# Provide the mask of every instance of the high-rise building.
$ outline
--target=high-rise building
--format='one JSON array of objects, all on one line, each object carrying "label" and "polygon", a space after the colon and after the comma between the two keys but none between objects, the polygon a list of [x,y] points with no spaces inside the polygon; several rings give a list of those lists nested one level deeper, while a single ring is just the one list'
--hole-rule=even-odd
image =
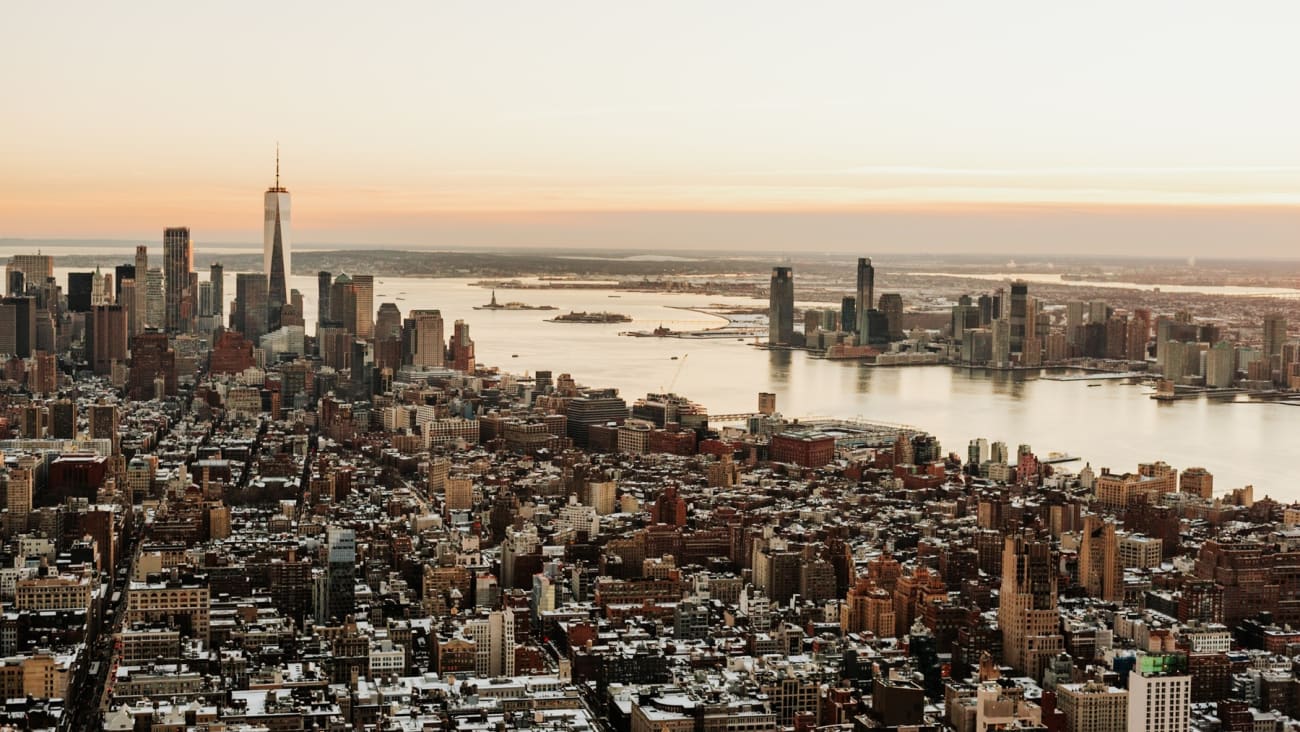
[{"label": "high-rise building", "polygon": [[329,302],[330,321],[350,334],[356,335],[357,323],[357,288],[351,276],[346,273],[341,273],[334,281],[330,287]]},{"label": "high-rise building", "polygon": [[846,296],[841,299],[840,317],[841,329],[846,332],[855,333],[857,325],[856,300],[855,296]]},{"label": "high-rise building", "polygon": [[95,273],[89,272],[69,272],[67,276],[68,288],[67,292],[68,300],[68,311],[73,312],[89,312],[93,302],[93,296],[95,277]]},{"label": "high-rise building", "polygon": [[232,311],[233,319],[232,326],[238,330],[250,341],[255,343],[268,332],[268,315],[269,309],[266,277],[253,273],[237,273],[236,278],[236,298]]},{"label": "high-rise building", "polygon": [[35,298],[28,296],[11,296],[0,299],[0,355],[16,356],[20,358],[29,358],[35,350],[36,324],[36,315]]},{"label": "high-rise building", "polygon": [[770,282],[769,313],[769,345],[792,345],[794,338],[794,287],[792,269],[788,267],[774,267]]},{"label": "high-rise building", "polygon": [[210,271],[209,282],[211,283],[212,295],[212,314],[220,320],[224,312],[224,266],[220,263],[214,263],[210,265]]},{"label": "high-rise building", "polygon": [[[53,256],[38,254],[32,255],[12,255],[6,267],[6,283],[10,283],[9,295],[20,295],[25,293],[26,286],[38,286],[54,276]],[[16,291],[11,287],[15,280],[11,275],[16,272],[22,274],[23,291]]]},{"label": "high-rise building", "polygon": [[88,436],[92,439],[105,439],[111,441],[115,455],[120,451],[119,429],[120,425],[120,409],[114,404],[94,404],[89,407],[88,413],[89,431]]},{"label": "high-rise building", "polygon": [[131,345],[131,363],[129,375],[128,392],[131,400],[146,401],[161,396],[174,396],[177,392],[176,352],[169,345],[167,334],[159,332],[146,332],[136,336]]},{"label": "high-rise building", "polygon": [[1002,582],[999,595],[998,623],[1003,637],[1003,656],[1006,663],[1031,678],[1040,679],[1047,662],[1063,650],[1063,638],[1060,632],[1060,619],[1057,608],[1057,565],[1055,553],[1049,541],[1039,539],[1027,533],[1005,536],[1002,563]]},{"label": "high-rise building", "polygon": [[453,326],[453,333],[449,345],[450,368],[467,373],[475,371],[475,345],[469,334],[469,325],[462,320],[456,320]]},{"label": "high-rise building", "polygon": [[874,290],[874,269],[871,258],[858,258],[856,277],[855,308],[856,306],[855,332],[859,334],[859,344],[866,344],[862,334],[867,333],[869,326],[867,313],[875,307]]},{"label": "high-rise building", "polygon": [[879,309],[885,316],[887,324],[888,337],[890,341],[898,341],[904,339],[904,332],[902,323],[903,315],[903,302],[900,294],[893,293],[885,293],[880,296]]},{"label": "high-rise building", "polygon": [[372,275],[358,275],[352,278],[355,289],[355,333],[359,338],[368,339],[373,338],[374,322],[374,279]]},{"label": "high-rise building", "polygon": [[264,272],[267,282],[268,303],[272,311],[270,320],[278,325],[278,310],[289,302],[287,280],[291,270],[291,238],[290,193],[280,184],[279,167],[279,155],[277,149],[275,184],[264,193]]},{"label": "high-rise building", "polygon": [[475,618],[467,622],[464,627],[464,635],[475,642],[475,674],[482,678],[512,676],[515,672],[515,632],[513,611],[508,608],[503,610],[490,612],[486,617]]},{"label": "high-rise building", "polygon": [[146,303],[144,322],[146,327],[159,328],[165,327],[165,279],[161,268],[153,268],[148,270],[146,277],[145,299]]},{"label": "high-rise building", "polygon": [[1009,311],[1010,341],[1009,345],[1011,352],[1018,353],[1022,351],[1024,340],[1029,333],[1027,329],[1029,322],[1029,308],[1028,283],[1019,280],[1011,283],[1010,306]]},{"label": "high-rise building", "polygon": [[172,227],[164,230],[164,240],[165,318],[164,328],[169,332],[182,333],[193,331],[192,322],[194,315],[195,293],[191,290],[193,266],[193,245],[188,227]]},{"label": "high-rise building", "polygon": [[376,341],[401,337],[402,321],[400,310],[394,303],[381,303],[376,320],[375,335]]},{"label": "high-rise building", "polygon": [[1127,720],[1127,732],[1187,732],[1189,725],[1191,697],[1191,683],[1186,654],[1152,654],[1139,656],[1136,666],[1128,675],[1129,702]]},{"label": "high-rise building", "polygon": [[443,320],[439,310],[412,310],[405,321],[403,330],[404,350],[404,362],[419,367],[435,368],[443,366],[446,352]]},{"label": "high-rise building", "polygon": [[133,319],[130,330],[133,336],[144,331],[149,324],[148,302],[150,291],[148,249],[146,245],[138,245],[135,252],[134,267],[136,275],[135,299],[134,310],[132,314]]},{"label": "high-rise building", "polygon": [[1124,590],[1123,569],[1119,554],[1116,524],[1096,514],[1088,514],[1084,518],[1079,556],[1079,569],[1080,581],[1091,597],[1108,602],[1122,602]]},{"label": "high-rise building", "polygon": [[112,302],[114,304],[128,305],[124,302],[122,296],[121,287],[122,281],[135,279],[135,267],[133,263],[115,265],[113,275],[113,283],[117,290]]},{"label": "high-rise building", "polygon": [[332,274],[327,271],[320,271],[317,276],[318,282],[317,333],[319,333],[321,328],[332,318],[331,313],[331,305],[330,298],[331,294]]},{"label": "high-rise building", "polygon": [[126,310],[122,305],[95,305],[86,320],[85,350],[87,360],[96,374],[103,375],[111,374],[114,362],[125,362],[127,358],[128,332]]},{"label": "high-rise building", "polygon": [[588,442],[589,427],[593,425],[622,424],[627,418],[629,413],[627,403],[619,397],[616,389],[591,390],[570,400],[566,408],[567,424],[567,434],[579,447],[586,447]]},{"label": "high-rise building", "polygon": [[1286,316],[1274,313],[1265,317],[1263,324],[1263,354],[1267,357],[1280,356],[1282,345],[1286,340],[1287,334],[1287,321]]},{"label": "high-rise building", "polygon": [[326,601],[323,608],[318,607],[317,616],[323,622],[333,619],[341,621],[355,610],[356,556],[356,538],[354,530],[335,527],[330,527],[327,532],[327,577],[328,589]]}]

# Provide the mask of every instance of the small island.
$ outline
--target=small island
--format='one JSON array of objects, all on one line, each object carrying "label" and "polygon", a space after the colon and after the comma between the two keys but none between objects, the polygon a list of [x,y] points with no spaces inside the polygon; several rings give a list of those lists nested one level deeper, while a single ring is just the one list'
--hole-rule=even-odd
[{"label": "small island", "polygon": [[542,305],[536,306],[514,301],[503,304],[499,304],[496,299],[494,290],[493,289],[490,303],[482,306],[474,306],[473,310],[496,310],[519,311],[550,310],[556,310],[556,307],[548,305]]},{"label": "small island", "polygon": [[546,322],[569,323],[621,323],[632,322],[631,318],[623,314],[607,312],[570,312],[547,320]]}]

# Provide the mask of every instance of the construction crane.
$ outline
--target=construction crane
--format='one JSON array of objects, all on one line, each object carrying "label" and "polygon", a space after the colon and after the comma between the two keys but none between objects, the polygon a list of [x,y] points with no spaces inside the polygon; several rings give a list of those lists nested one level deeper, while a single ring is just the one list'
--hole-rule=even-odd
[{"label": "construction crane", "polygon": [[685,354],[680,357],[678,365],[666,389],[660,388],[665,393],[671,393],[681,372],[687,358],[688,358],[689,354]]}]

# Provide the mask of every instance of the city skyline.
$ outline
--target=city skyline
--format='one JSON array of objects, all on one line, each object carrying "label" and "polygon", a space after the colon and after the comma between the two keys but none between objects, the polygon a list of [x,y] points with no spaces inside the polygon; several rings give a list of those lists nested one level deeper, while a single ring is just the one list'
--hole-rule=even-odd
[{"label": "city skyline", "polygon": [[[1300,113],[1277,89],[1276,74],[1296,61],[1284,35],[1296,11],[1282,4],[1259,6],[1251,17],[1205,4],[1174,15],[1154,6],[1102,5],[1062,12],[1019,2],[969,8],[949,3],[937,14],[883,5],[834,5],[816,14],[785,13],[774,6],[662,7],[654,12],[580,4],[558,9],[519,9],[511,24],[469,5],[403,6],[357,19],[329,8],[267,8],[270,22],[250,26],[236,9],[131,7],[23,8],[14,26],[29,28],[5,52],[29,71],[16,80],[15,96],[33,101],[12,117],[0,203],[3,237],[149,239],[158,226],[184,221],[201,241],[256,242],[258,221],[248,213],[250,190],[267,185],[267,159],[280,139],[302,202],[295,216],[297,243],[417,246],[685,248],[850,250],[868,241],[873,251],[991,249],[1002,252],[1131,251],[1202,256],[1226,249],[1261,256],[1287,256],[1300,192],[1300,147],[1291,135]],[[160,22],[199,30],[184,35],[185,53],[150,31]],[[347,43],[348,33],[392,35],[379,49]],[[263,52],[227,58],[230,44],[244,44]],[[83,124],[85,108],[96,109],[94,135]],[[176,122],[176,106],[202,111]]]}]

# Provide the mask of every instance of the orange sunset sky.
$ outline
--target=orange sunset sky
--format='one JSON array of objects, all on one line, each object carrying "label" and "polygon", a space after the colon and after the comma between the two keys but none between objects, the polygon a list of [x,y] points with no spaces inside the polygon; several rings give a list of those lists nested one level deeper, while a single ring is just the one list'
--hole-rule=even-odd
[{"label": "orange sunset sky", "polygon": [[1292,77],[1300,65],[1300,7],[1292,3],[1125,2],[561,3],[57,3],[7,2],[0,25],[0,63],[5,99],[0,125],[0,237],[156,239],[165,225],[190,225],[198,242],[257,242],[261,235],[261,192],[272,181],[276,142],[282,147],[283,182],[293,193],[297,246],[312,244],[963,251],[1293,256],[1300,223],[1300,112]]}]

